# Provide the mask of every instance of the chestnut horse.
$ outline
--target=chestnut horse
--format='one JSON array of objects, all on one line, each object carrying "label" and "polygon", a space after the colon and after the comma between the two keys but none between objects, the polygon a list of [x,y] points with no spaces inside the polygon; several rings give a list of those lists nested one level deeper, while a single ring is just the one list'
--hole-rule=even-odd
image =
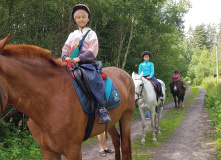
[{"label": "chestnut horse", "polygon": [[[78,160],[82,159],[81,151],[81,147],[84,137],[88,119],[89,116],[84,112],[82,108],[76,92],[66,68],[66,62],[50,57],[51,52],[45,49],[36,46],[28,45],[11,45],[7,44],[9,38],[9,34],[6,38],[0,41],[0,83],[2,87],[0,87],[1,113],[5,109],[7,104],[11,105],[28,116],[29,118],[28,125],[32,135],[40,147],[44,160],[60,160],[62,154],[69,160]],[[121,104],[116,108],[109,110],[111,120],[106,127],[111,136],[115,151],[115,159],[120,160],[120,146],[123,160],[132,160],[131,149],[131,123],[135,106],[135,89],[133,81],[129,74],[118,68],[112,67],[108,67],[103,69],[117,86],[121,97]],[[90,136],[93,137],[105,131],[105,124],[98,124],[94,121],[94,126]],[[115,125],[119,120],[120,132],[119,134],[115,126]],[[99,118],[97,114],[95,119]]]}]

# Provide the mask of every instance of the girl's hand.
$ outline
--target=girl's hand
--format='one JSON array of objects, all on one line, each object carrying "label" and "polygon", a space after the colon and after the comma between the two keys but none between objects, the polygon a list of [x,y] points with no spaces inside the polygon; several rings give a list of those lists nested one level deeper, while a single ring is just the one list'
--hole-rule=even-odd
[{"label": "girl's hand", "polygon": [[151,79],[151,77],[149,76],[147,77],[145,78],[147,79]]},{"label": "girl's hand", "polygon": [[67,60],[71,61],[71,58],[70,57],[66,57],[65,60]]},{"label": "girl's hand", "polygon": [[73,62],[75,64],[79,62],[80,62],[80,58],[78,57],[74,58],[70,61]]}]

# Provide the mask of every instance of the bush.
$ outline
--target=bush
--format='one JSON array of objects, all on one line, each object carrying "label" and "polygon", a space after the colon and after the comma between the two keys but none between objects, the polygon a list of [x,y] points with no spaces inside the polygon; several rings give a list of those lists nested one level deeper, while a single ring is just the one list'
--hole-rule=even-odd
[{"label": "bush", "polygon": [[216,132],[214,135],[214,136],[216,140],[216,146],[218,150],[218,159],[220,159],[221,157],[221,120],[221,102],[220,98],[221,92],[221,83],[219,82],[217,82],[217,80],[213,78],[205,78],[202,82],[202,84],[201,85],[206,89],[207,93],[205,101],[205,103],[208,108],[209,113],[210,117],[211,121],[212,119],[212,124],[216,130]]},{"label": "bush", "polygon": [[42,157],[40,149],[38,145],[33,138],[29,130],[23,126],[21,120],[16,126],[12,121],[8,123],[6,123],[2,121],[0,123],[0,149],[0,159],[14,160],[14,159],[18,160],[31,159],[42,159]]}]

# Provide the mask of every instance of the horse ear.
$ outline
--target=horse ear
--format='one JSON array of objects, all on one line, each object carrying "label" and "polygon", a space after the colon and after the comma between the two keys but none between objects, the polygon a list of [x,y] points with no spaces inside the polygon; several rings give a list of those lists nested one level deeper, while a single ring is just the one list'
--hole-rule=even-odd
[{"label": "horse ear", "polygon": [[3,49],[8,42],[10,35],[9,33],[8,36],[2,40],[0,42],[0,53],[1,53]]},{"label": "horse ear", "polygon": [[132,78],[134,78],[135,74],[136,73],[132,72]]}]

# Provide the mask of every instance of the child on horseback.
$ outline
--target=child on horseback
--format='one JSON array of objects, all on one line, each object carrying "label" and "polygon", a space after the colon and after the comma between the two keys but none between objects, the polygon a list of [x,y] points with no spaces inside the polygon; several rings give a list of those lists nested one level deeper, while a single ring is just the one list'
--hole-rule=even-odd
[{"label": "child on horseback", "polygon": [[86,70],[85,70],[87,74],[93,96],[95,97],[96,102],[98,106],[98,111],[101,121],[100,123],[106,123],[111,121],[109,114],[106,108],[105,91],[103,79],[101,77],[100,73],[97,68],[95,64],[96,60],[96,57],[98,53],[98,39],[96,33],[91,29],[87,27],[87,25],[89,21],[90,15],[90,11],[88,7],[86,5],[82,4],[78,4],[74,6],[72,13],[72,18],[75,24],[77,24],[78,28],[78,29],[73,32],[70,33],[62,49],[62,54],[61,56],[62,60],[68,60],[75,64],[78,63],[80,67],[84,68],[84,65],[85,67],[90,69]]},{"label": "child on horseback", "polygon": [[[164,98],[164,94],[163,96],[161,84],[153,75],[154,75],[154,64],[151,62],[149,62],[150,54],[148,51],[143,51],[141,55],[141,56],[144,61],[145,62],[142,62],[139,66],[138,72],[139,76],[143,71],[143,77],[147,79],[150,79],[154,81],[159,85],[160,89],[160,99],[163,100]],[[145,118],[150,118],[150,113],[149,111],[145,111]]]},{"label": "child on horseback", "polygon": [[138,74],[140,75],[143,70],[143,77],[147,79],[150,79],[154,81],[159,85],[160,89],[160,99],[163,100],[164,98],[164,94],[163,96],[161,84],[153,75],[154,75],[154,64],[151,62],[149,62],[150,55],[152,55],[147,51],[143,51],[145,52],[142,52],[141,56],[144,61],[145,62],[142,62],[139,66]]},{"label": "child on horseback", "polygon": [[185,87],[185,83],[181,80],[180,79],[180,75],[178,71],[179,70],[175,70],[175,72],[173,76],[172,75],[173,83],[175,81],[179,81],[181,83],[181,87]]},{"label": "child on horseback", "polygon": [[175,81],[180,80],[180,76],[178,70],[175,70],[175,73],[172,77],[174,82]]}]

